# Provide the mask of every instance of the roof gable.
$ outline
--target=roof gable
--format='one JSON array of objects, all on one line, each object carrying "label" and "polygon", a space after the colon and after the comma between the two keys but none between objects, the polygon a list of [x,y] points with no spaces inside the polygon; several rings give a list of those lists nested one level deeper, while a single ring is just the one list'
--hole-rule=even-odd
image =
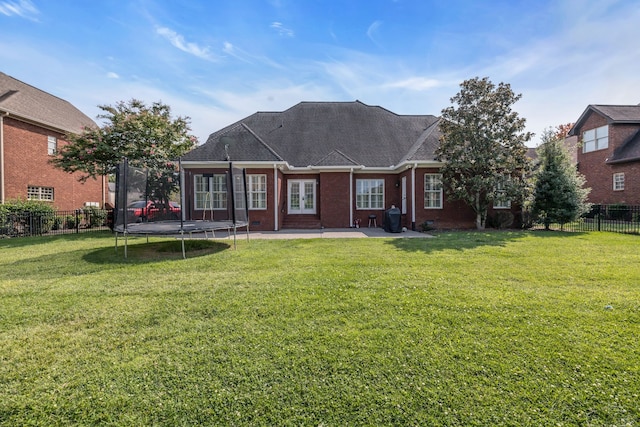
[{"label": "roof gable", "polygon": [[43,91],[0,72],[0,111],[7,112],[11,116],[65,132],[74,133],[79,133],[86,127],[96,127],[95,122],[67,101]]},{"label": "roof gable", "polygon": [[[186,155],[183,159],[206,161],[219,159],[203,155],[207,153],[220,152],[223,138],[230,129],[241,124],[251,131],[259,140],[282,160],[293,166],[304,167],[312,165],[332,166],[359,165],[370,167],[387,167],[399,164],[410,152],[427,160],[433,160],[433,152],[438,143],[439,133],[436,127],[427,132],[437,121],[437,117],[430,115],[399,115],[377,106],[370,106],[357,101],[353,102],[302,102],[282,112],[258,112],[226,128],[211,134],[204,146],[210,148],[197,149]],[[246,158],[251,156],[244,152],[242,160],[258,160]],[[231,160],[241,160],[241,156],[237,158],[231,155]]]},{"label": "roof gable", "polygon": [[620,123],[633,124],[635,123],[640,124],[640,105],[594,105],[596,104],[588,106],[569,132],[569,136],[577,135],[584,123],[591,114],[597,114],[605,118],[608,124],[622,124]]}]

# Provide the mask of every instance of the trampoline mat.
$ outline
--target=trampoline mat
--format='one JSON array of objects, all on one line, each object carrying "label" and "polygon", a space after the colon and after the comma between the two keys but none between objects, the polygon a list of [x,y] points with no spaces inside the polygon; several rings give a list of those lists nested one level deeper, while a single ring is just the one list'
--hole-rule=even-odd
[{"label": "trampoline mat", "polygon": [[210,231],[236,229],[248,226],[248,222],[236,222],[234,225],[233,221],[216,221],[196,220],[194,221],[168,221],[148,222],[134,223],[126,224],[126,229],[122,224],[113,228],[115,232],[124,234],[141,235],[156,235],[204,232]]}]

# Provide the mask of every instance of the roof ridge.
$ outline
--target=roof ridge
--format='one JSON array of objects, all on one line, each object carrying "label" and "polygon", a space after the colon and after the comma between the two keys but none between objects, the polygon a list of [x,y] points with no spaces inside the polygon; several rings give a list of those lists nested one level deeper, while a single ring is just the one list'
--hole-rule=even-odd
[{"label": "roof ridge", "polygon": [[239,124],[250,133],[270,152],[280,160],[282,161],[284,160],[280,154],[279,154],[268,144],[259,136],[247,125],[243,122]]}]

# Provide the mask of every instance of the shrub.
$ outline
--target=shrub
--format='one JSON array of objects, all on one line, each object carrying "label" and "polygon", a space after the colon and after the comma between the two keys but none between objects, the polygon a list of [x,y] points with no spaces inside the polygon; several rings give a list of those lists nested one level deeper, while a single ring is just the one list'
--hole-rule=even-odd
[{"label": "shrub", "polygon": [[14,214],[15,222],[14,227],[23,230],[25,234],[41,234],[49,232],[53,226],[55,215],[55,209],[47,202],[23,200],[6,201],[2,206],[2,216],[6,218],[10,214]]},{"label": "shrub", "polygon": [[87,225],[89,228],[98,227],[105,225],[107,216],[107,211],[94,207],[85,207],[83,210],[85,217],[87,221]]},{"label": "shrub", "polygon": [[77,219],[75,215],[65,215],[64,220],[65,228],[70,229],[75,229],[78,223]]},{"label": "shrub", "polygon": [[494,228],[498,229],[502,229],[510,227],[514,221],[514,216],[512,212],[508,211],[497,211],[494,215],[489,217],[489,225]]}]

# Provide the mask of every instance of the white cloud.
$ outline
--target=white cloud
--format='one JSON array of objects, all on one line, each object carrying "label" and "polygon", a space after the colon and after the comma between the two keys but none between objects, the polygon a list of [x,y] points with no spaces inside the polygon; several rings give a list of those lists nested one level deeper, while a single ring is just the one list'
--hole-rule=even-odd
[{"label": "white cloud", "polygon": [[288,28],[284,27],[282,23],[276,21],[271,23],[270,27],[274,29],[278,32],[279,35],[288,37],[292,37],[295,35],[293,30]]},{"label": "white cloud", "polygon": [[117,73],[113,72],[108,72],[107,74],[107,78],[112,79],[119,79],[120,77]]},{"label": "white cloud", "polygon": [[411,77],[403,80],[396,81],[382,85],[383,87],[390,88],[394,88],[407,89],[415,91],[424,91],[439,87],[444,83],[436,79],[429,78],[423,77]]},{"label": "white cloud", "polygon": [[366,33],[368,38],[372,41],[373,41],[377,46],[378,42],[375,37],[377,33],[382,25],[382,21],[376,20],[369,26]]},{"label": "white cloud", "polygon": [[168,28],[164,27],[157,27],[156,32],[165,38],[175,47],[183,51],[199,58],[211,61],[216,60],[215,56],[211,54],[208,48],[199,46],[198,44],[190,42],[186,42],[183,36]]},{"label": "white cloud", "polygon": [[12,1],[6,1],[0,2],[0,14],[5,14],[3,15],[10,16],[15,15],[27,19],[34,21],[38,21],[36,17],[39,13],[38,9],[36,8],[30,0],[19,0],[18,2]]}]

